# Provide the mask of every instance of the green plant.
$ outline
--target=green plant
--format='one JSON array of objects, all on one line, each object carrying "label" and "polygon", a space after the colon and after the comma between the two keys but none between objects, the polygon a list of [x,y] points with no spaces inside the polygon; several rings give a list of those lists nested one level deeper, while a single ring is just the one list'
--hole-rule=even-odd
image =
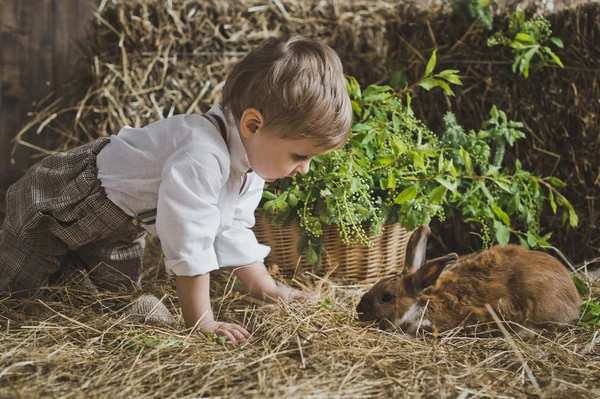
[{"label": "green plant", "polygon": [[[600,298],[594,299],[590,298],[581,304],[580,311],[581,315],[580,319],[580,323],[593,326],[600,326]],[[588,289],[583,281],[576,276],[572,276],[572,279],[575,284],[580,295],[584,296],[589,295]]]},{"label": "green plant", "polygon": [[[563,68],[564,66],[561,60],[552,50],[549,46],[550,42],[559,48],[564,48],[561,39],[551,36],[552,32],[550,24],[543,16],[536,16],[526,21],[522,11],[517,10],[514,15],[509,19],[509,27],[507,32],[499,31],[494,34],[488,41],[488,47],[500,45],[512,48],[514,55],[514,62],[512,66],[513,72],[519,71],[526,79],[529,75],[529,70],[531,65],[537,68],[549,65],[553,63]],[[535,56],[538,61],[532,65]]]},{"label": "green plant", "polygon": [[[489,246],[494,237],[501,244],[507,243],[513,234],[526,248],[547,245],[550,234],[540,235],[539,218],[544,202],[549,203],[555,213],[560,206],[564,211],[564,221],[576,226],[578,220],[572,206],[558,190],[564,183],[554,177],[540,178],[524,170],[518,160],[510,167],[502,165],[505,143],[511,144],[526,135],[517,129],[523,125],[508,120],[505,114],[493,107],[487,120],[478,131],[465,132],[450,112],[444,117],[445,129],[439,137],[415,117],[410,107],[410,95],[406,92],[397,92],[388,86],[370,86],[363,92],[355,79],[348,77],[347,82],[355,117],[349,141],[344,147],[314,158],[308,173],[270,183],[264,192],[262,205],[265,212],[274,217],[276,224],[298,220],[304,233],[298,249],[306,252],[306,260],[319,266],[321,259],[321,237],[323,223],[336,224],[344,243],[370,245],[369,234],[379,235],[385,224],[399,222],[410,230],[421,224],[429,224],[433,217],[444,220],[446,213],[458,214],[465,223],[475,222],[479,227],[484,246]],[[424,79],[432,79],[439,87],[438,76],[456,76],[454,70],[432,75],[435,64],[435,51],[426,68]],[[406,105],[400,100],[405,93]]]},{"label": "green plant", "polygon": [[492,9],[493,0],[452,0],[451,4],[453,12],[464,15],[469,14],[471,18],[477,18],[488,30],[492,30],[493,26],[493,18]]}]

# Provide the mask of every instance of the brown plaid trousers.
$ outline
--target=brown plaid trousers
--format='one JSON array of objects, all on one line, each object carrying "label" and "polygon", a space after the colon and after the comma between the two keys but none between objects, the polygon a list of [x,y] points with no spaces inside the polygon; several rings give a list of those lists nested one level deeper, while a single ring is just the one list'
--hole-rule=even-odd
[{"label": "brown plaid trousers", "polygon": [[49,156],[30,168],[21,179],[8,188],[6,199],[6,216],[0,241],[0,295],[31,296],[49,282],[49,278],[61,270],[61,265],[72,264],[87,269],[93,282],[99,287],[110,290],[131,289],[140,285],[145,231],[107,197],[97,176],[96,158],[101,149],[109,142],[109,138],[102,138],[68,151]]}]

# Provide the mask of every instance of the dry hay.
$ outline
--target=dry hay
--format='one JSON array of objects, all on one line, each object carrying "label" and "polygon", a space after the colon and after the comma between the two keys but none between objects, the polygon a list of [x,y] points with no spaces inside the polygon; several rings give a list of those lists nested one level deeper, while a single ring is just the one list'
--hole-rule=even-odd
[{"label": "dry hay", "polygon": [[[237,397],[243,395],[253,397],[498,397],[600,397],[600,366],[597,331],[583,326],[564,328],[525,340],[515,336],[473,337],[456,330],[433,337],[410,339],[400,334],[389,334],[355,323],[354,305],[367,287],[338,285],[308,277],[300,283],[320,297],[315,302],[263,305],[233,290],[234,284],[224,276],[213,281],[213,307],[220,320],[236,320],[254,333],[256,340],[242,344],[221,344],[185,332],[172,283],[166,280],[162,266],[153,262],[146,272],[144,292],[158,297],[180,324],[150,326],[131,319],[121,312],[134,298],[90,292],[77,284],[46,289],[44,300],[0,305],[0,397]],[[217,99],[226,69],[246,50],[266,38],[283,33],[300,33],[324,39],[340,52],[348,71],[366,83],[381,80],[393,67],[384,62],[389,50],[386,35],[393,21],[410,21],[410,6],[372,1],[235,2],[217,9],[202,2],[173,0],[173,9],[161,7],[148,11],[148,1],[103,2],[87,50],[85,81],[75,80],[69,89],[40,103],[44,110],[35,114],[27,129],[58,137],[54,149],[39,149],[45,154],[117,132],[123,124],[139,126],[175,113],[206,111]],[[149,246],[148,259],[160,259],[159,249]],[[416,54],[405,56],[406,65],[415,64]],[[31,145],[23,134],[21,144]],[[411,25],[415,35],[423,33]]]},{"label": "dry hay", "polygon": [[313,398],[384,397],[436,398],[451,397],[510,397],[587,398],[600,396],[600,348],[598,331],[582,326],[564,327],[526,340],[511,334],[499,337],[467,336],[459,329],[438,335],[411,339],[399,333],[386,333],[356,323],[354,307],[366,287],[337,285],[327,280],[303,279],[303,287],[319,295],[315,301],[265,305],[236,291],[232,279],[225,274],[212,278],[213,307],[218,319],[236,321],[255,334],[252,342],[220,344],[184,330],[173,286],[165,277],[162,266],[154,264],[145,272],[145,291],[155,295],[175,316],[176,325],[146,324],[131,320],[121,311],[132,297],[93,293],[73,284],[48,288],[42,299],[13,304],[0,302],[0,397],[83,397],[87,398],[124,397],[261,397]]}]

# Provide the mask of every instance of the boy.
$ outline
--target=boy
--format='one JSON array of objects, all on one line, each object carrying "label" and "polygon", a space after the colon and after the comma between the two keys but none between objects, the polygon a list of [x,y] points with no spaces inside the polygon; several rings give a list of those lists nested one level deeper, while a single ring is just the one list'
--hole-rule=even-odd
[{"label": "boy", "polygon": [[270,249],[258,243],[252,231],[255,210],[261,198],[264,182],[307,172],[312,157],[342,145],[347,139],[351,125],[352,111],[339,58],[331,48],[316,41],[297,36],[288,40],[270,39],[249,53],[235,65],[225,83],[222,103],[216,105],[205,115],[177,115],[138,129],[125,127],[115,136],[100,139],[66,152],[49,156],[33,167],[7,191],[7,212],[0,249],[0,292],[28,293],[37,291],[66,259],[85,265],[94,283],[106,289],[139,286],[145,232],[155,234],[160,238],[168,274],[175,277],[177,293],[186,326],[226,336],[230,341],[245,340],[250,334],[238,324],[216,322],[211,311],[209,292],[209,272],[220,267],[236,267],[234,272],[252,295],[269,299],[298,299],[306,295],[274,281],[262,263]]}]

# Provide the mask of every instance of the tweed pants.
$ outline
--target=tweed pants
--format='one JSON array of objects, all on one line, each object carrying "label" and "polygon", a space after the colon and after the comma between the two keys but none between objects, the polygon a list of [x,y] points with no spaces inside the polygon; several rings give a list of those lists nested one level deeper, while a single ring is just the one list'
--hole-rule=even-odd
[{"label": "tweed pants", "polygon": [[49,278],[59,272],[62,265],[69,263],[86,269],[95,285],[111,291],[136,288],[140,283],[145,232],[143,228],[133,223],[133,219],[107,198],[97,175],[96,158],[101,149],[110,141],[106,138],[102,138],[71,150],[49,156],[30,168],[25,175],[8,189],[6,199],[7,208],[0,245],[0,296],[8,295],[20,297],[33,295],[49,282]]}]

